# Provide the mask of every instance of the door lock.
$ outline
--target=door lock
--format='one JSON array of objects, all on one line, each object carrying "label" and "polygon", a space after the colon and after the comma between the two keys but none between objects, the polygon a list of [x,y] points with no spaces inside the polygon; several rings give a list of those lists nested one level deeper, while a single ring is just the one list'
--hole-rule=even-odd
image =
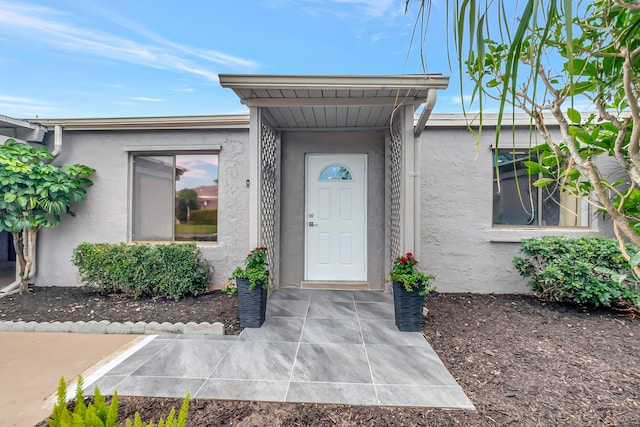
[{"label": "door lock", "polygon": [[307,225],[312,226],[318,226],[319,224],[314,223],[316,222],[311,221],[307,223],[309,224]]}]

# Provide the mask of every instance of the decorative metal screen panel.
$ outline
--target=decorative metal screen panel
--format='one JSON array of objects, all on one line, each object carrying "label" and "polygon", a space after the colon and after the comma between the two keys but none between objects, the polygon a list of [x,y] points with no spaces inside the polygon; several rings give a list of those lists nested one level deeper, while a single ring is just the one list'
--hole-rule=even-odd
[{"label": "decorative metal screen panel", "polygon": [[276,184],[276,133],[263,119],[262,123],[260,140],[261,146],[261,177],[262,184],[260,198],[260,203],[261,233],[260,240],[262,245],[268,247],[267,258],[271,274],[274,274],[275,232]]},{"label": "decorative metal screen panel", "polygon": [[401,217],[400,213],[401,183],[401,159],[402,141],[401,128],[399,124],[392,125],[392,131],[390,143],[390,166],[391,196],[390,215],[391,213],[390,230],[390,252],[391,262],[400,255],[400,227]]}]

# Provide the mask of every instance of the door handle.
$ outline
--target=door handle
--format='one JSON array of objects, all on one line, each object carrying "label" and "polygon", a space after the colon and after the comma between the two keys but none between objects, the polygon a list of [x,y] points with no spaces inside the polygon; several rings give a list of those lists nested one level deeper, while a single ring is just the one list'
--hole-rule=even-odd
[{"label": "door handle", "polygon": [[308,225],[311,226],[317,226],[320,224],[315,223],[312,221],[308,222]]}]

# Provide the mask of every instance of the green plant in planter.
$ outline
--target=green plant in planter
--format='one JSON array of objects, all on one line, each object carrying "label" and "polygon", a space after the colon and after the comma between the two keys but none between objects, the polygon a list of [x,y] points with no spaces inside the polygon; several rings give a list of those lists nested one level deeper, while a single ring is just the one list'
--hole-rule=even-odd
[{"label": "green plant in planter", "polygon": [[271,289],[272,276],[269,276],[267,258],[267,247],[257,247],[248,254],[244,261],[244,268],[240,266],[235,268],[228,279],[228,285],[224,290],[228,293],[232,294],[236,290],[233,286],[235,278],[243,278],[248,279],[250,283],[249,290],[253,289],[259,285],[267,290]]},{"label": "green plant in planter", "polygon": [[405,289],[409,292],[418,291],[420,295],[424,295],[435,290],[435,287],[430,283],[436,276],[432,274],[427,274],[418,270],[419,266],[419,262],[416,260],[411,252],[407,252],[405,255],[398,257],[394,260],[391,272],[391,280],[402,283]]}]

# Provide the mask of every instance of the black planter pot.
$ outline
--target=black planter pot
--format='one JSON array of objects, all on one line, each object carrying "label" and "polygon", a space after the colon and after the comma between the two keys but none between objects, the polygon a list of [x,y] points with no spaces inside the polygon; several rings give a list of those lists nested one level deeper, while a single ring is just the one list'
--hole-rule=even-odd
[{"label": "black planter pot", "polygon": [[265,319],[267,296],[267,290],[260,285],[249,291],[250,284],[249,279],[236,277],[236,283],[238,295],[238,305],[240,326],[244,328],[260,328]]},{"label": "black planter pot", "polygon": [[401,282],[393,281],[394,308],[395,312],[395,323],[400,331],[413,332],[418,332],[422,330],[423,308],[426,295],[420,295],[418,290],[416,289],[409,293]]}]

